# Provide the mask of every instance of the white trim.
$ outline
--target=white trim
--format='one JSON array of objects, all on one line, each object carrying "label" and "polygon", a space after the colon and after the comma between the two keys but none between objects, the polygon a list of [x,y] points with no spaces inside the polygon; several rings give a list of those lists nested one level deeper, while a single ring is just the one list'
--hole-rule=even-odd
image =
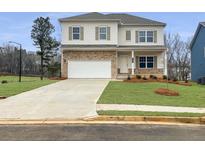
[{"label": "white trim", "polygon": [[[156,30],[139,30],[138,33],[138,43],[154,43],[154,31]],[[153,41],[152,42],[148,42],[147,40],[148,36],[147,38],[147,32],[153,32]],[[141,42],[140,39],[140,32],[145,32],[145,42]]]},{"label": "white trim", "polygon": [[[107,40],[107,27],[109,26],[97,26],[99,27],[98,30],[98,36],[99,34],[98,38],[99,36],[99,40]],[[106,35],[106,38],[105,39],[101,39],[100,36],[100,28],[105,28],[106,30],[106,32],[105,33],[101,33],[104,34]]]},{"label": "white trim", "polygon": [[[82,26],[72,26],[72,40],[80,40],[81,34],[80,36],[81,31],[80,33],[81,29],[80,27]],[[78,33],[73,33],[73,28],[79,28],[79,34],[79,39],[74,39],[73,34],[78,34]]]}]

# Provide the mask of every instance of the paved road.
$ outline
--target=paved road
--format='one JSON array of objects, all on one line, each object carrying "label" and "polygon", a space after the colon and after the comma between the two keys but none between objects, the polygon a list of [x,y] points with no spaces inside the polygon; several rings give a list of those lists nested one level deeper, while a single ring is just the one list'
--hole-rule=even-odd
[{"label": "paved road", "polygon": [[69,79],[71,80],[66,80],[45,86],[29,91],[8,98],[0,101],[0,119],[54,119],[58,118],[63,119],[74,119],[92,116],[96,116],[96,102],[98,98],[101,94],[103,90],[106,86],[110,80],[84,79]]},{"label": "paved road", "polygon": [[189,126],[185,125],[181,126],[167,125],[152,125],[148,124],[128,125],[101,124],[90,125],[83,124],[71,124],[67,125],[12,125],[14,126],[8,125],[0,125],[0,140],[53,140],[51,141],[60,140],[102,140],[205,140],[205,126]]}]

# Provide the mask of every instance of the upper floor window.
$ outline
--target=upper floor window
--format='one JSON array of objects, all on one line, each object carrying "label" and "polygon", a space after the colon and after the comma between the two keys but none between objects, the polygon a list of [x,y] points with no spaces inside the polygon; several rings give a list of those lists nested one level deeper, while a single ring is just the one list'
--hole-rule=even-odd
[{"label": "upper floor window", "polygon": [[80,27],[72,27],[73,39],[74,40],[79,40],[80,38]]},{"label": "upper floor window", "polygon": [[153,42],[154,40],[154,32],[152,31],[147,31],[147,42]]},{"label": "upper floor window", "polygon": [[143,42],[141,43],[146,42],[154,42],[154,31],[139,31],[139,42]]},{"label": "upper floor window", "polygon": [[100,40],[106,40],[107,38],[107,27],[99,27],[99,36]]},{"label": "upper floor window", "polygon": [[146,32],[144,31],[140,31],[139,34],[139,42],[145,42],[146,38],[145,36]]}]

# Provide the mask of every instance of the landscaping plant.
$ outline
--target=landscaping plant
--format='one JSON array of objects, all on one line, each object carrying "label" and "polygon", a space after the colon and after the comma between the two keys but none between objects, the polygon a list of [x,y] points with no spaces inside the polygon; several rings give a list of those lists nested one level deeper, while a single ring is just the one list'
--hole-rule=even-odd
[{"label": "landscaping plant", "polygon": [[141,79],[141,75],[136,75],[137,80],[138,79]]},{"label": "landscaping plant", "polygon": [[55,31],[55,30],[54,26],[50,23],[50,19],[49,17],[43,18],[44,17],[40,17],[35,20],[33,26],[32,25],[31,38],[33,39],[34,45],[40,50],[36,52],[41,58],[41,70],[40,68],[41,76],[41,80],[43,80],[43,77],[46,70],[43,69],[46,68],[47,70],[52,58],[55,56],[60,44],[52,35]]},{"label": "landscaping plant", "polygon": [[8,83],[8,81],[6,80],[2,80],[1,83],[4,84]]}]

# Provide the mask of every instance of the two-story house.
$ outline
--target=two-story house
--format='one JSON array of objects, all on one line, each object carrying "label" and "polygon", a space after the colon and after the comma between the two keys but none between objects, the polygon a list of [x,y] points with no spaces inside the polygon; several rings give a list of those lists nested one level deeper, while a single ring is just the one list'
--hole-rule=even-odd
[{"label": "two-story house", "polygon": [[166,48],[164,44],[164,29],[167,24],[127,14],[112,14],[90,13],[82,15],[59,19],[61,25],[62,33],[61,51],[62,53],[62,64],[61,69],[63,77],[72,78],[110,78],[114,79],[119,77],[121,74],[126,76],[129,74],[134,75],[138,74],[144,76],[154,75],[161,76],[167,74],[166,61]]},{"label": "two-story house", "polygon": [[205,22],[200,22],[198,26],[190,46],[191,52],[191,78],[193,81],[197,81],[199,78],[204,77],[205,77]]}]

